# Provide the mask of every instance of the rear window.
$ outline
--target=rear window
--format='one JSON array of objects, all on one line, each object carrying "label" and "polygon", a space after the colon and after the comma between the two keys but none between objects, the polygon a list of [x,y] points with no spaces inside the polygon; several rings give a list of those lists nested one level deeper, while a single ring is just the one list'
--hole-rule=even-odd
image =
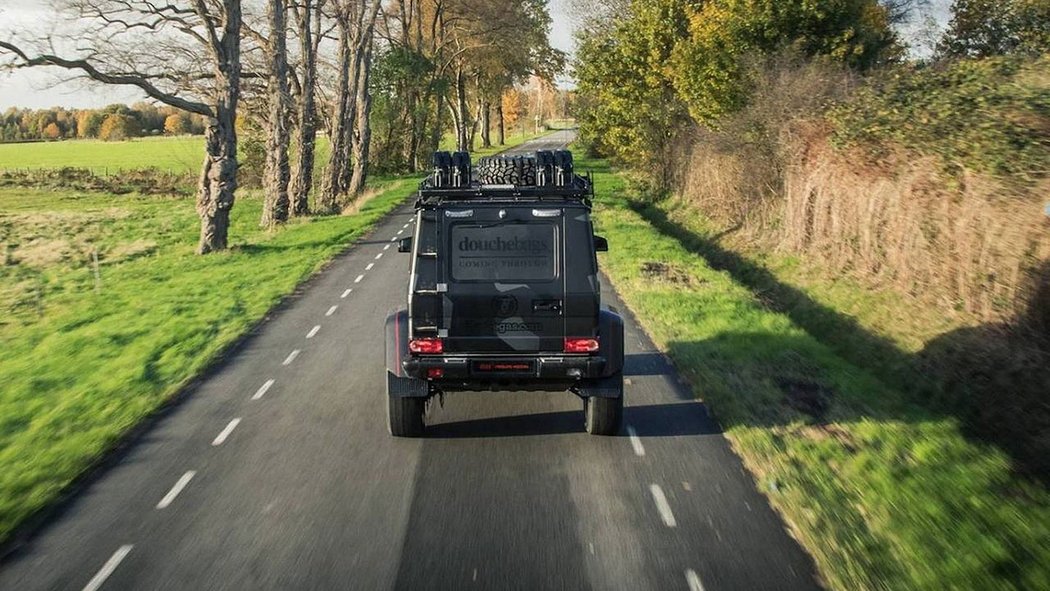
[{"label": "rear window", "polygon": [[450,269],[453,280],[467,282],[490,282],[511,283],[545,281],[553,280],[557,276],[556,243],[557,238],[556,225],[549,223],[529,222],[490,225],[458,224],[451,227]]}]

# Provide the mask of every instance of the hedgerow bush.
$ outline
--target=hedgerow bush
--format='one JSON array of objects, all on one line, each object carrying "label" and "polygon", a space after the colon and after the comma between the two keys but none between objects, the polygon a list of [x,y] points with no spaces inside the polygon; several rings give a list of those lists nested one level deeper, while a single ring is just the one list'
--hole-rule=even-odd
[{"label": "hedgerow bush", "polygon": [[963,60],[940,66],[895,68],[881,73],[844,103],[828,112],[827,118],[834,124],[833,142],[840,147],[861,147],[877,159],[901,147],[923,155],[938,156],[950,167],[986,173],[1025,183],[1044,177],[1050,168],[1050,58],[1027,60],[1018,56],[978,60]]}]

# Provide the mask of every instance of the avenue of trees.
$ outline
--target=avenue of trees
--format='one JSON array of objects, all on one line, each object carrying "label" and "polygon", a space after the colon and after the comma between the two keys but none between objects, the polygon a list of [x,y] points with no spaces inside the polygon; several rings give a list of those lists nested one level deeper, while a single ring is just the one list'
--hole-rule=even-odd
[{"label": "avenue of trees", "polygon": [[[548,44],[549,17],[546,0],[174,0],[158,4],[147,0],[61,0],[59,32],[40,35],[0,30],[0,68],[52,67],[68,70],[98,83],[136,87],[150,98],[165,118],[147,121],[133,112],[104,112],[102,117],[57,109],[40,112],[8,111],[2,123],[17,123],[7,140],[111,136],[115,139],[149,133],[193,133],[202,121],[206,148],[196,195],[201,227],[198,251],[202,254],[227,248],[230,209],[234,206],[237,183],[239,135],[258,134],[264,147],[263,181],[265,205],[261,224],[274,227],[292,216],[338,212],[362,193],[374,161],[386,171],[422,170],[446,132],[451,131],[460,151],[502,142],[509,119],[505,109],[514,87],[534,75],[550,81],[564,66],[564,56]],[[318,163],[317,134],[328,137],[330,148],[325,161]]]}]

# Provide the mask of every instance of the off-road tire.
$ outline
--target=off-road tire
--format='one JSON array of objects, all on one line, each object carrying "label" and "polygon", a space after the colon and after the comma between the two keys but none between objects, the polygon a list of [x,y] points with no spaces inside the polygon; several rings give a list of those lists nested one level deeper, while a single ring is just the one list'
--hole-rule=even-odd
[{"label": "off-road tire", "polygon": [[623,420],[623,396],[614,398],[589,397],[584,399],[585,425],[587,433],[594,435],[613,436],[620,432]]},{"label": "off-road tire", "polygon": [[388,428],[391,435],[398,437],[422,437],[425,431],[424,418],[426,406],[426,399],[421,397],[408,397],[388,396]]},{"label": "off-road tire", "polygon": [[474,169],[475,179],[483,185],[501,185],[530,186],[536,183],[536,161],[534,157],[516,156],[497,156],[478,159]]}]

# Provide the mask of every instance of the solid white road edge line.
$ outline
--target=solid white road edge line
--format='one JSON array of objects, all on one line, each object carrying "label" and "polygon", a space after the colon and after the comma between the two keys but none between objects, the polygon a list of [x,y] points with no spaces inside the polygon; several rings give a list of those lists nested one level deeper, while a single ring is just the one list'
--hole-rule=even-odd
[{"label": "solid white road edge line", "polygon": [[306,337],[307,339],[311,339],[312,338],[317,334],[321,327],[320,325],[316,325],[307,333]]},{"label": "solid white road edge line", "polygon": [[352,291],[352,288],[346,290],[342,293],[341,298],[344,299],[349,296]]},{"label": "solid white road edge line", "polygon": [[195,471],[188,471],[182,475],[172,488],[161,500],[156,507],[158,509],[164,509],[168,507],[182,491],[192,479],[196,475]]},{"label": "solid white road edge line", "polygon": [[251,399],[256,400],[260,399],[270,388],[274,383],[275,379],[268,379],[256,392]]},{"label": "solid white road edge line", "polygon": [[364,276],[363,274],[358,276],[357,277],[354,282],[355,283],[359,283],[363,280]]},{"label": "solid white road edge line", "polygon": [[212,442],[212,446],[218,446],[225,442],[225,441],[242,420],[241,418],[235,418],[220,432]]},{"label": "solid white road edge line", "polygon": [[332,316],[338,308],[338,305],[332,305],[328,310],[325,315],[328,316]]},{"label": "solid white road edge line", "polygon": [[633,426],[628,425],[627,430],[635,455],[641,457],[645,455],[645,449]]},{"label": "solid white road edge line", "polygon": [[667,527],[676,527],[676,521],[664,493],[659,485],[655,484],[650,484],[650,490],[657,508],[662,520]]},{"label": "solid white road edge line", "polygon": [[686,578],[690,591],[704,591],[704,588],[696,572],[691,569],[687,569],[685,574]]},{"label": "solid white road edge line", "polygon": [[300,353],[300,350],[296,349],[291,352],[283,362],[282,365],[286,366],[292,363]]},{"label": "solid white road edge line", "polygon": [[122,545],[107,561],[89,582],[84,586],[83,591],[97,591],[107,579],[115,570],[132,549],[133,545]]}]

